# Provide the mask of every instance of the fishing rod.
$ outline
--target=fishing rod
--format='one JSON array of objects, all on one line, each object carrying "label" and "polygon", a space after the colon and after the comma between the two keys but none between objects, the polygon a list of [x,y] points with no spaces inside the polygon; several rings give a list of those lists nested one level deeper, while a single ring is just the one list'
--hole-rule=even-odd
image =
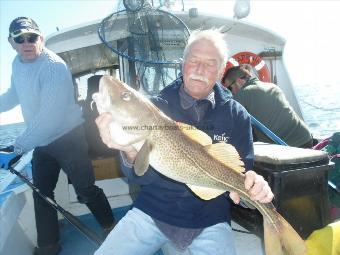
[{"label": "fishing rod", "polygon": [[254,117],[255,116],[250,115],[251,121],[251,123],[261,130],[263,133],[271,139],[278,144],[286,146],[288,146],[288,144],[286,143],[280,138],[276,135],[268,128]]},{"label": "fishing rod", "polygon": [[[9,166],[8,170],[12,173],[17,176],[25,183],[35,192],[45,201],[56,210],[62,214],[68,222],[81,232],[88,240],[92,241],[95,245],[99,246],[103,243],[104,239],[96,234],[95,232],[88,227],[76,217],[69,212],[63,208],[56,202],[52,199],[42,194],[38,188],[36,187],[25,176],[15,169],[15,168],[18,164],[21,159],[19,159],[19,161],[14,164],[16,166]],[[26,154],[25,154],[21,157],[25,157]]]}]

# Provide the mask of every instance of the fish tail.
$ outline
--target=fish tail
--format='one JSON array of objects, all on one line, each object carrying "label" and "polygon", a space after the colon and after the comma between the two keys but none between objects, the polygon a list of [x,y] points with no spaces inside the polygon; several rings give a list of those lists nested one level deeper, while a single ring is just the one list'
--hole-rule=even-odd
[{"label": "fish tail", "polygon": [[265,242],[264,240],[266,255],[285,255],[283,254],[292,255],[305,255],[307,251],[304,241],[294,229],[280,214],[273,210],[275,216],[275,224],[271,224],[265,217],[264,222],[264,236]]}]

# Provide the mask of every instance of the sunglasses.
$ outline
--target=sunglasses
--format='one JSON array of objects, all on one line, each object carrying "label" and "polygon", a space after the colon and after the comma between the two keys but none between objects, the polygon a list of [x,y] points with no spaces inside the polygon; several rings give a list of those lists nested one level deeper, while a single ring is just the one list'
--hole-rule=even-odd
[{"label": "sunglasses", "polygon": [[29,34],[27,35],[22,35],[15,37],[13,37],[14,42],[18,44],[22,44],[26,41],[28,43],[36,43],[38,39],[39,35],[35,34]]}]

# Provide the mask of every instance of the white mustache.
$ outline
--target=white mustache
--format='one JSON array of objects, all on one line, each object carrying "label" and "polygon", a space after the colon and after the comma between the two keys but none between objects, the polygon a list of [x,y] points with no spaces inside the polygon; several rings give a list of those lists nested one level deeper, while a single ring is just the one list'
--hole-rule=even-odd
[{"label": "white mustache", "polygon": [[189,79],[197,80],[207,83],[209,82],[207,78],[203,76],[195,74],[191,74],[190,76],[189,74]]}]

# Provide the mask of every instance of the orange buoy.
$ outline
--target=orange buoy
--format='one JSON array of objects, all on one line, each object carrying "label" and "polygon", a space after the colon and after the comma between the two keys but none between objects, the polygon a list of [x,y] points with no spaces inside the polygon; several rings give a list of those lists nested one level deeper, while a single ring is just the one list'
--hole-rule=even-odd
[{"label": "orange buoy", "polygon": [[250,52],[239,52],[231,57],[228,61],[226,65],[225,72],[230,68],[234,66],[237,66],[241,64],[249,64],[254,67],[257,72],[259,80],[263,81],[264,82],[271,82],[271,78],[269,70],[265,62],[261,57],[254,53]]}]

